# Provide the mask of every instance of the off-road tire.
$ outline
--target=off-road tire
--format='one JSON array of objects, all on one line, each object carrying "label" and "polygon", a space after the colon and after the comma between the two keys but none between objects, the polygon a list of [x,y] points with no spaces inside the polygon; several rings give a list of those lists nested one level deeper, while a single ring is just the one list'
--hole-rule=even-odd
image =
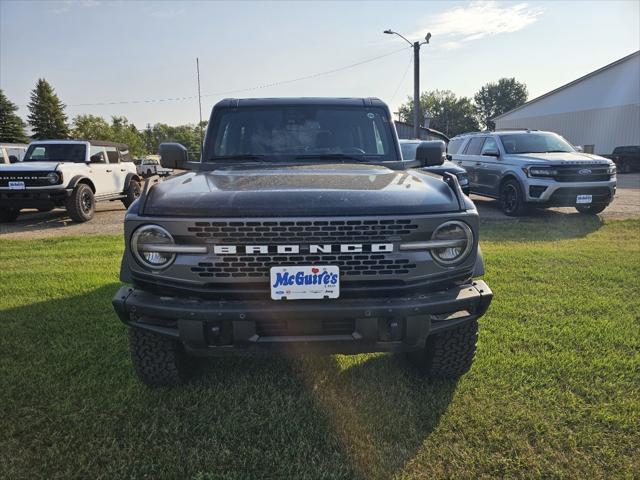
[{"label": "off-road tire", "polygon": [[95,213],[95,200],[92,189],[86,184],[80,182],[74,189],[71,195],[67,199],[65,203],[66,209],[69,215],[73,221],[81,223],[91,220]]},{"label": "off-road tire", "polygon": [[169,337],[134,327],[129,327],[129,336],[130,353],[134,370],[140,381],[150,386],[176,385],[184,382],[186,375],[186,357],[183,346],[177,341]]},{"label": "off-road tire", "polygon": [[605,210],[608,204],[592,204],[588,205],[578,205],[575,207],[578,212],[582,214],[590,215],[594,215],[600,213]]},{"label": "off-road tire", "polygon": [[475,355],[478,330],[478,323],[476,319],[454,328],[428,337],[424,351],[413,352],[409,355],[409,359],[418,369],[421,373],[432,379],[457,379],[470,369]]},{"label": "off-road tire", "polygon": [[519,216],[524,214],[527,212],[528,208],[524,201],[525,197],[521,187],[518,181],[511,179],[503,183],[500,188],[500,194],[499,203],[501,211],[508,216]]},{"label": "off-road tire", "polygon": [[0,223],[10,223],[15,221],[18,217],[20,213],[20,209],[3,208],[1,209],[0,210]]},{"label": "off-road tire", "polygon": [[140,183],[134,180],[131,180],[126,190],[126,197],[121,200],[124,205],[127,209],[140,195],[141,191],[141,187]]}]

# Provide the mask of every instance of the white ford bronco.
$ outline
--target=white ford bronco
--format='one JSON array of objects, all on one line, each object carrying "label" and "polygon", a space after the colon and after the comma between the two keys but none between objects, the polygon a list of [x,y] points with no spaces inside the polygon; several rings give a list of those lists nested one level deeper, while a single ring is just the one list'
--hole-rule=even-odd
[{"label": "white ford bronco", "polygon": [[73,221],[84,222],[94,217],[96,201],[119,200],[127,207],[140,195],[141,187],[139,177],[126,145],[117,143],[100,141],[53,140],[30,142],[23,162],[7,165],[0,165],[0,222],[11,222],[17,219],[21,209],[34,208],[45,212],[57,207],[64,207]]}]

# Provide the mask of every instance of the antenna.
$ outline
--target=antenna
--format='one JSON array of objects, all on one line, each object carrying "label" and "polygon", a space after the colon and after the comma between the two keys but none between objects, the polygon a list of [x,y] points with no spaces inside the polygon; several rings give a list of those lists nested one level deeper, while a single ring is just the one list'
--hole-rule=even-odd
[{"label": "antenna", "polygon": [[198,93],[199,115],[199,119],[200,139],[201,157],[202,159],[203,145],[203,139],[202,118],[202,114],[201,95],[200,82],[199,61],[199,57],[196,58],[197,74]]}]

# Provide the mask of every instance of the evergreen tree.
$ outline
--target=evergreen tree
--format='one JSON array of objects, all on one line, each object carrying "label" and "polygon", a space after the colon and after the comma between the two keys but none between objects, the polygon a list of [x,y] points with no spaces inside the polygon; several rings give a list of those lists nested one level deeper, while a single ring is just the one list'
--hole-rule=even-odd
[{"label": "evergreen tree", "polygon": [[20,117],[15,112],[17,111],[18,107],[14,104],[5,96],[4,92],[0,88],[0,142],[15,143],[26,143],[28,140],[24,129],[26,125]]},{"label": "evergreen tree", "polygon": [[28,105],[29,113],[28,120],[33,129],[32,139],[64,139],[69,137],[69,128],[67,124],[67,118],[64,112],[65,105],[58,98],[50,84],[44,79],[39,79],[34,89],[31,94],[31,100]]}]

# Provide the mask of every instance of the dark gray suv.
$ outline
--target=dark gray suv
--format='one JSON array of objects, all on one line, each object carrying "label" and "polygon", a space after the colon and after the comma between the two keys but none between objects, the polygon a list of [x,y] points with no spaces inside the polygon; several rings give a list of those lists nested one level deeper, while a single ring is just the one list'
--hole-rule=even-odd
[{"label": "dark gray suv", "polygon": [[580,213],[595,214],[602,212],[613,199],[616,189],[616,166],[611,160],[596,155],[579,152],[559,135],[551,132],[524,130],[470,133],[451,138],[448,148],[448,156],[467,171],[471,193],[498,199],[503,212],[508,215],[524,214],[529,207],[574,206]]},{"label": "dark gray suv", "polygon": [[163,167],[190,170],[157,185],[147,182],[139,200],[130,207],[125,218],[125,251],[121,268],[122,287],[113,299],[115,310],[128,329],[133,364],[138,377],[147,384],[179,383],[187,372],[184,355],[221,355],[268,350],[340,353],[405,352],[426,375],[433,378],[454,378],[469,370],[474,356],[479,317],[485,313],[493,296],[488,286],[476,278],[485,272],[478,244],[478,215],[473,203],[463,194],[454,175],[425,173],[419,168],[441,164],[446,154],[444,141],[418,146],[415,161],[403,161],[389,108],[378,99],[228,99],[217,104],[211,113],[202,159],[190,163],[184,146],[164,143],[160,148]]}]

